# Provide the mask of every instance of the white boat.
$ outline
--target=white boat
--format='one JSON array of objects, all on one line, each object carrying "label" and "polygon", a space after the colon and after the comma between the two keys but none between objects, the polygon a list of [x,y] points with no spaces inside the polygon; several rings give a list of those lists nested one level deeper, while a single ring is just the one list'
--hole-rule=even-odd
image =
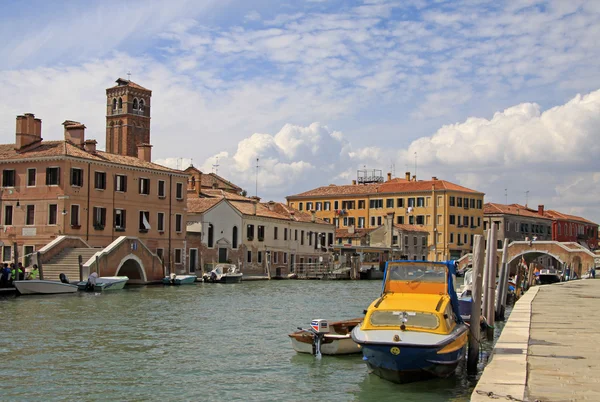
[{"label": "white boat", "polygon": [[539,278],[540,284],[548,284],[557,283],[561,281],[560,274],[557,270],[551,268],[549,269],[541,269],[539,274]]},{"label": "white boat", "polygon": [[166,285],[179,285],[194,284],[197,278],[196,275],[179,275],[171,274],[171,275],[163,278],[162,283]]},{"label": "white boat", "polygon": [[[116,290],[122,290],[129,279],[127,276],[110,276],[108,277],[99,277],[96,279],[96,283],[93,290],[95,291]],[[82,281],[77,284],[79,290],[87,290],[86,288],[88,281]]]},{"label": "white boat", "polygon": [[55,281],[45,280],[23,280],[21,281],[14,281],[13,283],[19,293],[23,295],[40,294],[52,294],[73,293],[77,292],[78,288],[77,285]]},{"label": "white boat", "polygon": [[[320,352],[325,355],[339,355],[360,353],[360,347],[351,339],[351,330],[362,322],[362,318],[358,318],[335,322],[328,325],[329,333],[323,333],[320,342]],[[297,353],[317,354],[316,347],[315,331],[311,328],[307,329],[301,329],[288,335],[291,339],[293,348]]]},{"label": "white boat", "polygon": [[242,280],[243,274],[237,271],[236,265],[232,264],[217,264],[213,270],[203,276],[204,282],[215,283],[240,283]]}]

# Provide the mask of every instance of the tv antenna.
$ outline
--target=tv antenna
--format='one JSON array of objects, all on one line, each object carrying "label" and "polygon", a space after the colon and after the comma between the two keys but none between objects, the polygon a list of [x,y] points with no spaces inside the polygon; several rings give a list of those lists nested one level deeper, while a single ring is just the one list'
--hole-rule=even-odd
[{"label": "tv antenna", "polygon": [[525,193],[526,198],[526,202],[525,205],[527,209],[528,206],[528,196],[530,191],[528,189]]},{"label": "tv antenna", "polygon": [[504,191],[505,189],[505,204],[508,205],[508,200],[507,196],[508,197],[507,193],[507,189],[505,187]]},{"label": "tv antenna", "polygon": [[212,165],[213,171],[213,173],[218,174],[218,168],[220,165],[218,163],[218,155],[216,158],[215,164]]},{"label": "tv antenna", "polygon": [[131,73],[130,71],[127,72],[128,80],[129,81],[130,81]]},{"label": "tv antenna", "polygon": [[415,172],[414,174],[416,178],[417,175],[417,152],[414,152],[415,164]]},{"label": "tv antenna", "polygon": [[256,174],[255,191],[255,195],[257,198],[258,181],[259,162],[259,159],[257,156],[256,161]]}]

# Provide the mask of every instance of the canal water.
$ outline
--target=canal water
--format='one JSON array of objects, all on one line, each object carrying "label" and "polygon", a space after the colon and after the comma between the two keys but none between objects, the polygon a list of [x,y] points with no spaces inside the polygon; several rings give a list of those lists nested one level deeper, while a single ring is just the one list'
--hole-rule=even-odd
[{"label": "canal water", "polygon": [[287,336],[299,326],[307,327],[311,319],[322,318],[337,320],[358,317],[380,293],[380,281],[287,281],[246,282],[230,285],[204,284],[176,287],[153,286],[132,288],[103,294],[80,293],[71,295],[9,297],[0,299],[0,400],[52,400],[121,401],[140,400],[231,401],[303,401],[307,400],[370,401],[468,401],[476,380],[468,377],[461,367],[453,378],[402,385],[390,383],[371,374],[359,355],[340,357],[325,356],[319,361],[309,355],[296,355]]}]

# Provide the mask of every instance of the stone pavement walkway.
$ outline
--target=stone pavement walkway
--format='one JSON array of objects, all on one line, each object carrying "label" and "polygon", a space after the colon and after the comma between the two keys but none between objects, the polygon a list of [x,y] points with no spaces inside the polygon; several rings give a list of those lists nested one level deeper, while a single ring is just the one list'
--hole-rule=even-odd
[{"label": "stone pavement walkway", "polygon": [[600,401],[600,343],[595,338],[600,335],[600,280],[578,280],[564,283],[534,287],[524,294],[515,306],[503,331],[495,346],[492,360],[486,367],[472,395],[471,401],[513,400],[522,401]]},{"label": "stone pavement walkway", "polygon": [[531,400],[550,401],[600,401],[600,345],[597,338],[600,334],[600,280],[578,280],[555,285],[541,286],[533,301],[528,354],[527,398]]}]

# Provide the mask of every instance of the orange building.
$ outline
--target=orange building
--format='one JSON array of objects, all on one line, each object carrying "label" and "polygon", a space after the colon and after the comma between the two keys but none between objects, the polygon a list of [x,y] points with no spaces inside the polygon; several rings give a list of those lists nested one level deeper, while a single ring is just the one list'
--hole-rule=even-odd
[{"label": "orange building", "polygon": [[418,180],[407,171],[405,178],[392,178],[389,173],[386,181],[381,180],[375,183],[359,184],[355,181],[350,185],[329,185],[286,197],[288,205],[301,211],[315,211],[318,217],[334,224],[336,228],[375,228],[383,225],[388,214],[393,214],[394,223],[400,225],[406,224],[420,226],[428,231],[428,259],[437,261],[460,257],[472,250],[473,238],[474,234],[483,234],[483,193],[434,177],[430,180]]},{"label": "orange building", "polygon": [[179,270],[183,267],[187,192],[187,174],[151,162],[151,147],[149,143],[150,101],[151,92],[130,81],[119,79],[116,87],[107,90],[109,110],[107,118],[107,145],[109,152],[97,151],[95,139],[86,139],[84,124],[68,120],[64,122],[64,139],[46,141],[42,140],[41,120],[32,114],[17,116],[15,143],[0,145],[0,168],[2,175],[0,194],[0,241],[2,245],[2,261],[10,261],[13,257],[11,247],[16,242],[21,256],[31,254],[61,235],[78,236],[94,247],[104,247],[120,236],[133,236],[139,238],[151,250],[160,256],[168,266]]}]

